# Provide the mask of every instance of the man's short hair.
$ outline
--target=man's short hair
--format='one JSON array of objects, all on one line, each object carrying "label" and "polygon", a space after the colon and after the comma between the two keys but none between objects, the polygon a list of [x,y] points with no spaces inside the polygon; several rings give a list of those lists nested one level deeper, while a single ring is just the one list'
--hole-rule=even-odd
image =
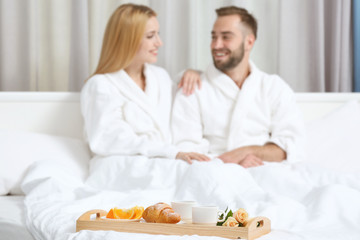
[{"label": "man's short hair", "polygon": [[257,36],[257,21],[246,9],[237,7],[235,6],[230,6],[226,7],[223,7],[216,9],[217,16],[219,17],[221,16],[236,15],[240,16],[241,22],[245,24],[251,30],[255,37],[256,40]]}]

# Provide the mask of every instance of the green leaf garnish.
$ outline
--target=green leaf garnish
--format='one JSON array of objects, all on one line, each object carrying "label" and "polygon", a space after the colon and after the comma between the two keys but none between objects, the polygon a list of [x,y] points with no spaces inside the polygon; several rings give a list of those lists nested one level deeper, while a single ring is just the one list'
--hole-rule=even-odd
[{"label": "green leaf garnish", "polygon": [[[228,218],[233,216],[233,213],[231,209],[228,209],[228,206],[225,211],[226,216],[223,221],[219,221],[217,222],[217,226],[221,226],[225,223]],[[222,219],[224,215],[225,214],[221,214],[220,217],[220,219]]]}]

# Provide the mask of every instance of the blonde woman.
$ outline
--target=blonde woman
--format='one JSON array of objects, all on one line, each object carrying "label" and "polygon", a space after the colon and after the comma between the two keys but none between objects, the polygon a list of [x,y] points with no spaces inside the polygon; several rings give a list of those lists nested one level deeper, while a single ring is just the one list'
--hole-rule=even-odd
[{"label": "blonde woman", "polygon": [[159,34],[159,24],[154,11],[147,6],[131,4],[124,4],[115,10],[106,27],[100,59],[96,71],[87,81],[82,90],[81,97],[81,106],[84,119],[86,137],[92,152],[96,157],[115,156],[142,156],[153,158],[181,159],[190,163],[194,160],[205,161],[210,159],[203,154],[179,152],[171,143],[171,138],[169,129],[172,100],[172,82],[167,72],[163,69],[151,64],[157,61],[158,50],[162,43]]}]

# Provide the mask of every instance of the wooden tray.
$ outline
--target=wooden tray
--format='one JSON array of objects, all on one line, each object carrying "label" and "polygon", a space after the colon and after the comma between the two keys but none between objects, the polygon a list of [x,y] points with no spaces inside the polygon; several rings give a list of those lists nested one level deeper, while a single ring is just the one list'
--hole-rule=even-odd
[{"label": "wooden tray", "polygon": [[[99,210],[90,210],[79,217],[76,223],[76,231],[87,230],[110,230],[122,232],[155,234],[170,235],[189,235],[212,236],[234,239],[245,239],[252,240],[268,233],[271,231],[271,224],[269,219],[265,217],[257,217],[250,219],[246,227],[234,227],[214,226],[200,225],[189,223],[168,224],[162,223],[131,222],[126,222],[103,218],[107,215],[107,211],[97,209]],[[92,218],[90,217],[96,213],[96,218]]]}]

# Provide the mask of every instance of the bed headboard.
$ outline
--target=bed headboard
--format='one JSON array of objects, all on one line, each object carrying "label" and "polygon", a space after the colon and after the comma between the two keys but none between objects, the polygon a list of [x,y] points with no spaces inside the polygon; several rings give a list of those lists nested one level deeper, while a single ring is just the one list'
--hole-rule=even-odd
[{"label": "bed headboard", "polygon": [[[80,94],[77,92],[0,92],[0,129],[24,130],[42,133],[72,137],[81,139],[83,135],[83,122],[80,110]],[[309,121],[318,118],[333,110],[351,99],[355,99],[360,102],[360,93],[296,93],[297,100],[300,108],[304,114],[305,121]]]},{"label": "bed headboard", "polygon": [[80,110],[80,93],[76,92],[0,92],[0,129],[24,130],[29,131],[83,139],[83,122]]},{"label": "bed headboard", "polygon": [[356,100],[360,103],[360,93],[296,93],[297,100],[299,107],[303,113],[305,121],[307,122],[321,117],[339,107],[343,104],[351,100]]}]

